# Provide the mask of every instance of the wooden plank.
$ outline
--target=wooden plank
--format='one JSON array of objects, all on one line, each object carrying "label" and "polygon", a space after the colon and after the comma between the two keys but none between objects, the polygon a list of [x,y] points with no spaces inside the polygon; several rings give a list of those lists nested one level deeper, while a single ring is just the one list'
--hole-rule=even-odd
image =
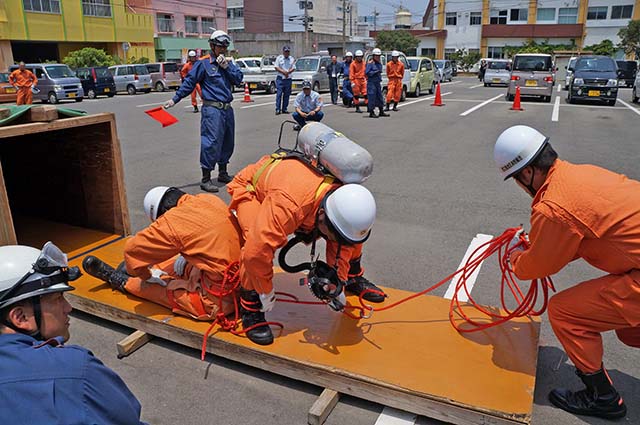
[{"label": "wooden plank", "polygon": [[115,119],[114,113],[100,113],[92,115],[61,119],[47,123],[32,123],[0,127],[0,139],[8,138],[30,134],[41,133],[51,131],[71,128],[85,126],[100,123],[105,123]]},{"label": "wooden plank", "polygon": [[29,109],[27,113],[27,120],[31,122],[48,122],[53,121],[58,119],[58,110],[56,106],[52,105],[43,105],[39,106],[34,106]]},{"label": "wooden plank", "polygon": [[308,413],[308,425],[322,425],[339,401],[339,393],[326,387],[321,394],[311,407]]},{"label": "wooden plank", "polygon": [[0,164],[0,245],[13,245],[17,244],[15,229],[13,224],[12,215],[9,202],[6,185],[5,185],[1,161]]},{"label": "wooden plank", "polygon": [[131,228],[126,191],[126,187],[124,181],[124,167],[122,158],[120,142],[117,133],[117,126],[114,118],[110,124],[111,132],[114,175],[113,191],[115,199],[114,213],[117,214],[116,223],[113,231],[121,235],[127,236],[131,234]]},{"label": "wooden plank", "polygon": [[152,336],[140,330],[137,330],[116,344],[117,345],[118,357],[119,359],[127,356],[134,352],[151,340]]}]

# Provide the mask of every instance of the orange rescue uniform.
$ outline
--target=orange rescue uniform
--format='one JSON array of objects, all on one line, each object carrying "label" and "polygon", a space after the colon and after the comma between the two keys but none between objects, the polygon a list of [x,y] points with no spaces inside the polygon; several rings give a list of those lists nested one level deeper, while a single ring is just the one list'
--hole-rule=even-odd
[{"label": "orange rescue uniform", "polygon": [[[191,94],[191,103],[193,107],[197,107],[197,103],[196,92],[199,95],[201,100],[202,98],[201,88],[199,84],[196,84],[195,89]],[[193,67],[193,63],[189,61],[187,61],[183,66],[180,71],[181,76],[183,80],[191,70]]]},{"label": "orange rescue uniform", "polygon": [[402,92],[402,81],[404,74],[404,64],[398,60],[397,62],[389,61],[386,66],[386,71],[389,82],[388,83],[388,87],[386,99],[386,103],[388,104],[392,102],[398,103],[400,100]]},{"label": "orange rescue uniform", "polygon": [[[306,165],[297,159],[286,159],[272,164],[261,173],[254,188],[252,184],[254,176],[265,162],[270,160],[270,156],[265,156],[260,161],[245,168],[237,174],[233,181],[227,185],[231,198],[229,208],[236,211],[238,222],[245,240],[240,259],[240,271],[241,283],[244,288],[262,293],[268,293],[272,290],[273,264],[275,251],[285,245],[290,235],[297,231],[312,232],[316,221],[316,214],[325,195],[331,190],[336,188],[339,184],[325,182],[325,178],[312,170]],[[343,245],[340,249],[339,258],[337,262],[339,279],[346,280],[350,277],[362,275],[364,271],[359,267],[350,270],[351,262],[359,263],[362,251],[362,244],[349,246]],[[326,241],[326,260],[329,265],[334,266],[338,252],[337,242]]]},{"label": "orange rescue uniform", "polygon": [[16,103],[17,105],[32,104],[32,94],[31,87],[35,86],[38,81],[35,75],[30,71],[26,69],[23,71],[17,69],[10,74],[9,79],[9,83],[17,87],[17,98]]},{"label": "orange rescue uniform", "polygon": [[576,367],[584,373],[594,373],[602,367],[603,350],[601,332],[615,330],[619,339],[627,345],[640,348],[640,182],[592,165],[576,165],[557,159],[532,203],[530,246],[528,250],[515,252],[510,256],[514,271],[520,280],[538,278],[556,273],[574,259],[582,258],[595,267],[610,274],[586,281],[559,293],[551,298],[548,311],[550,321],[556,335]]},{"label": "orange rescue uniform", "polygon": [[359,62],[355,60],[350,63],[349,77],[352,86],[352,90],[354,98],[364,97],[364,103],[367,104],[367,82],[365,76],[365,71],[366,65],[365,61]]},{"label": "orange rescue uniform", "polygon": [[[209,320],[214,319],[219,309],[219,298],[208,292],[207,288],[219,293],[226,268],[232,263],[240,258],[240,232],[225,203],[218,197],[207,194],[193,195],[185,194],[180,198],[176,207],[170,209],[149,226],[127,241],[124,254],[127,271],[132,276],[125,285],[126,291],[170,308],[176,313],[188,316],[199,320]],[[151,277],[149,268],[161,269],[169,275],[161,278],[167,283],[166,287],[144,281]],[[187,261],[183,276],[176,276],[174,265],[177,254],[181,254]],[[223,299],[223,312],[228,315],[234,311],[234,294]]]}]

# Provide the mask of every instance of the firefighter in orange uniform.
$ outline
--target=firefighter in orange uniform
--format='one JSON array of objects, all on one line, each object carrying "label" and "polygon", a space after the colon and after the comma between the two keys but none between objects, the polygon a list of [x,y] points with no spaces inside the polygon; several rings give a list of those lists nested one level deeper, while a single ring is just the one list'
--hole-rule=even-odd
[{"label": "firefighter in orange uniform", "polygon": [[385,110],[389,111],[391,102],[393,102],[393,111],[397,111],[397,106],[401,98],[402,90],[402,81],[405,69],[404,64],[399,59],[399,51],[394,50],[391,56],[392,60],[386,64],[386,71],[388,79],[388,87],[386,99],[386,105]]},{"label": "firefighter in orange uniform", "polygon": [[360,50],[355,51],[355,60],[350,64],[349,76],[351,83],[353,93],[354,103],[356,106],[356,112],[361,114],[360,105],[360,97],[364,97],[364,105],[367,105],[367,84],[365,76],[365,72],[366,64],[363,59],[364,53]]},{"label": "firefighter in orange uniform", "polygon": [[32,104],[32,88],[36,86],[38,81],[35,75],[31,71],[26,69],[24,61],[19,63],[19,68],[11,73],[9,77],[9,83],[16,87],[17,91],[17,96],[16,105],[27,105]]},{"label": "firefighter in orange uniform", "polygon": [[108,283],[114,288],[152,301],[172,309],[174,313],[183,315],[199,320],[213,320],[220,309],[220,298],[222,298],[222,312],[227,315],[235,312],[236,290],[229,293],[230,286],[222,287],[223,280],[234,271],[240,256],[240,232],[225,203],[219,198],[209,194],[191,195],[170,187],[156,187],[148,192],[144,200],[144,210],[153,223],[127,241],[124,252],[126,272],[120,268],[115,269],[94,256],[87,256],[83,262],[83,267],[87,273]]},{"label": "firefighter in orange uniform", "polygon": [[548,397],[554,405],[571,413],[609,418],[620,418],[626,416],[626,407],[603,365],[603,347],[601,332],[614,331],[622,342],[632,347],[640,348],[640,182],[593,165],[577,165],[557,159],[558,155],[549,144],[549,139],[531,127],[520,125],[505,130],[498,138],[494,150],[494,159],[504,178],[513,177],[519,186],[533,197],[529,249],[514,251],[510,259],[514,272],[519,279],[527,280],[551,275],[558,272],[571,261],[580,258],[608,274],[583,282],[560,292],[550,299],[548,313],[553,330],[576,368],[576,372],[585,385],[585,389],[576,392],[560,388],[552,390]]},{"label": "firefighter in orange uniform", "polygon": [[[191,70],[193,67],[194,63],[198,60],[196,52],[193,50],[188,51],[188,60],[183,66],[180,71],[181,76],[183,80]],[[196,84],[195,90],[191,94],[191,101],[193,108],[193,112],[195,113],[199,112],[197,101],[196,93],[202,100],[202,94],[201,89],[199,84]]]}]

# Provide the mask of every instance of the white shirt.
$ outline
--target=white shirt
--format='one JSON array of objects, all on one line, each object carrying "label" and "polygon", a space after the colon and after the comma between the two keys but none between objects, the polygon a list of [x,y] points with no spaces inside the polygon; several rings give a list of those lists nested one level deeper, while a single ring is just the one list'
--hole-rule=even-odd
[{"label": "white shirt", "polygon": [[[295,63],[294,57],[290,55],[289,57],[285,58],[284,55],[279,55],[276,59],[275,64],[274,62],[275,67],[278,67],[284,70],[295,70],[294,61]],[[291,79],[291,76],[285,77],[285,75],[278,71],[277,72],[278,76],[282,78]]]}]

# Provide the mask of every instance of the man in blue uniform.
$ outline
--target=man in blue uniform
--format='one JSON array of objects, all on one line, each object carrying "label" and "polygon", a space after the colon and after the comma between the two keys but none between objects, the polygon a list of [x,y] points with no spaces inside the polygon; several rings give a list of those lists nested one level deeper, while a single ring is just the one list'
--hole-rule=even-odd
[{"label": "man in blue uniform", "polygon": [[227,61],[225,55],[232,39],[223,31],[217,30],[212,33],[209,39],[212,54],[197,61],[172,99],[165,103],[164,108],[170,108],[187,96],[200,84],[203,102],[201,121],[201,149],[200,160],[202,172],[201,189],[211,193],[218,193],[218,188],[211,180],[211,173],[217,162],[219,171],[217,180],[225,184],[231,181],[233,176],[228,175],[227,166],[234,149],[234,135],[235,127],[234,114],[231,104],[233,99],[232,92],[232,87],[241,83],[244,75],[236,65]]},{"label": "man in blue uniform", "polygon": [[318,93],[312,90],[310,81],[306,80],[302,84],[303,89],[296,97],[294,102],[295,112],[291,115],[298,124],[294,128],[295,130],[299,130],[309,121],[314,121],[318,122],[322,120],[325,114],[322,112],[323,104],[322,99]]},{"label": "man in blue uniform", "polygon": [[68,268],[66,255],[49,241],[41,250],[26,246],[0,246],[0,401],[0,417],[5,424],[64,424],[68,425],[101,424],[140,425],[141,405],[118,375],[106,366],[84,347],[63,344],[69,337],[69,314],[71,307],[64,297],[64,292],[75,289],[67,283],[78,278],[80,273],[77,267]]},{"label": "man in blue uniform", "polygon": [[[369,117],[374,118],[390,116],[383,111],[384,105],[384,100],[381,87],[382,73],[382,65],[380,61],[381,51],[379,48],[375,48],[372,53],[373,59],[366,65],[365,72],[367,80],[367,87],[368,105]],[[379,116],[374,113],[376,106],[379,110]]]},{"label": "man in blue uniform", "polygon": [[290,55],[290,46],[283,46],[283,54],[278,56],[275,61],[274,66],[277,72],[276,83],[276,87],[277,91],[276,96],[275,115],[278,115],[282,113],[288,114],[288,106],[292,88],[292,75],[295,70],[295,61],[294,57]]},{"label": "man in blue uniform", "polygon": [[343,72],[342,94],[343,100],[343,104],[348,107],[352,106],[353,100],[353,93],[349,77],[350,73],[350,66],[353,59],[353,52],[347,52],[344,58],[343,69],[342,74]]}]

